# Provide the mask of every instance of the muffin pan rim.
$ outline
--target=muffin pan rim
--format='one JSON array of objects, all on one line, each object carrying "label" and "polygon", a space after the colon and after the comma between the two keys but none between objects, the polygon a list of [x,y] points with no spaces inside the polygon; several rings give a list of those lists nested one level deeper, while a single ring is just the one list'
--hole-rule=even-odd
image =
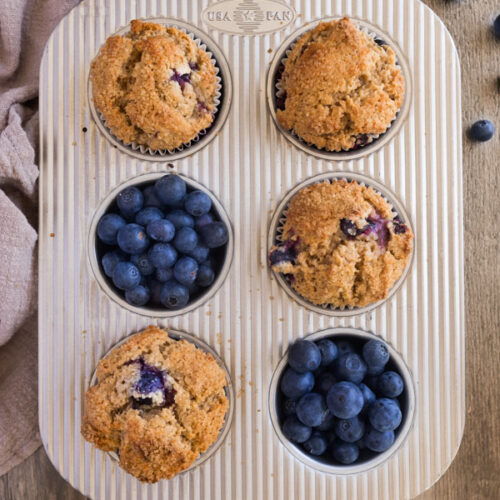
[{"label": "muffin pan rim", "polygon": [[[352,160],[358,160],[381,150],[399,135],[403,126],[407,119],[413,102],[413,82],[411,70],[403,51],[390,35],[377,26],[365,20],[348,15],[343,16],[333,16],[317,18],[303,25],[290,34],[279,46],[267,71],[266,80],[266,92],[267,108],[276,127],[289,143],[305,153],[316,157],[320,159],[338,162]],[[362,27],[386,41],[395,52],[397,62],[402,71],[405,83],[405,90],[403,103],[396,116],[385,132],[364,146],[354,150],[337,152],[319,148],[306,142],[294,133],[286,129],[278,122],[276,114],[276,76],[278,69],[286,55],[287,50],[305,33],[315,27],[322,22],[327,22],[341,19],[346,16],[358,27]]]},{"label": "muffin pan rim", "polygon": [[[181,330],[162,327],[169,337],[178,340],[185,340],[190,342],[212,356],[217,363],[224,371],[227,383],[224,388],[228,402],[228,409],[225,415],[224,422],[215,441],[209,447],[205,452],[201,453],[199,457],[186,469],[175,475],[178,476],[186,473],[200,466],[214,455],[222,445],[228,436],[233,420],[234,415],[235,399],[234,386],[232,381],[231,374],[222,357],[208,343],[192,334]],[[97,384],[97,364],[108,355],[116,348],[124,344],[134,336],[143,333],[144,329],[127,335],[110,347],[97,362],[87,385],[87,389]],[[105,452],[114,462],[119,463],[119,458],[116,452]],[[85,444],[91,445],[89,442]]]},{"label": "muffin pan rim", "polygon": [[387,450],[364,462],[358,464],[344,465],[329,465],[315,459],[295,445],[283,434],[279,421],[277,400],[278,396],[280,378],[287,365],[288,348],[283,354],[273,372],[268,391],[268,398],[269,416],[274,430],[281,444],[297,459],[304,464],[320,472],[336,475],[347,475],[367,472],[382,465],[393,457],[404,445],[414,425],[416,411],[416,392],[413,374],[402,356],[389,341],[374,333],[353,327],[331,327],[305,335],[301,340],[307,340],[316,341],[324,338],[348,336],[354,336],[361,340],[370,340],[374,339],[383,341],[389,348],[391,359],[396,365],[398,370],[404,381],[408,399],[408,407],[405,416],[397,430],[397,435],[393,444]]},{"label": "muffin pan rim", "polygon": [[[221,81],[219,85],[221,94],[220,104],[217,108],[214,121],[208,128],[201,131],[192,140],[199,138],[195,142],[189,145],[183,145],[181,149],[177,149],[172,153],[161,154],[154,152],[141,152],[138,144],[138,149],[134,149],[132,144],[127,144],[116,137],[106,125],[99,112],[95,107],[93,99],[92,86],[90,75],[90,62],[87,74],[87,99],[92,118],[100,133],[110,144],[121,152],[140,160],[166,163],[190,156],[198,152],[212,142],[225,125],[231,109],[233,94],[232,76],[227,58],[222,50],[209,34],[197,27],[183,20],[169,17],[156,17],[135,18],[145,22],[153,22],[170,27],[175,27],[193,35],[205,45],[216,62],[215,67],[220,70]],[[107,36],[123,35],[130,31],[130,22]],[[104,43],[103,41],[91,62],[97,57]]]},{"label": "muffin pan rim", "polygon": [[318,174],[304,179],[287,192],[276,207],[270,220],[267,238],[267,255],[275,243],[278,229],[281,225],[280,221],[291,200],[302,188],[328,180],[354,180],[363,185],[371,187],[387,201],[413,233],[412,248],[410,256],[401,276],[389,291],[384,299],[362,307],[346,307],[342,309],[327,305],[323,307],[312,303],[295,291],[291,285],[282,274],[274,271],[268,263],[268,268],[273,277],[290,298],[304,308],[319,314],[335,317],[345,317],[360,316],[370,312],[391,300],[402,286],[411,270],[415,257],[417,236],[413,225],[404,205],[395,193],[379,181],[361,173],[349,171],[332,171]]},{"label": "muffin pan rim", "polygon": [[[218,292],[229,275],[234,257],[234,250],[235,246],[233,225],[225,208],[213,192],[205,186],[187,175],[171,171],[159,171],[139,174],[128,179],[116,186],[101,199],[93,213],[88,232],[87,241],[87,259],[93,277],[105,295],[119,306],[133,313],[152,318],[170,318],[186,314],[202,306]],[[184,307],[177,309],[155,309],[142,306],[135,306],[130,304],[116,292],[110,284],[108,279],[104,276],[98,261],[96,248],[97,238],[97,225],[100,219],[113,202],[119,192],[126,187],[138,185],[147,182],[157,180],[166,175],[179,175],[189,186],[207,193],[212,202],[212,208],[228,229],[228,240],[226,244],[224,262],[213,283],[198,297]]]}]

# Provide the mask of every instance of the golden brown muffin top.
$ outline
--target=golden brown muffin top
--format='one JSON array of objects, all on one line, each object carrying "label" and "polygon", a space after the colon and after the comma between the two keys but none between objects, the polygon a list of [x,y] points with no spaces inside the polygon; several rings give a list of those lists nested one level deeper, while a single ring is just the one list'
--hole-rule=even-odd
[{"label": "golden brown muffin top", "polygon": [[106,124],[114,135],[126,144],[146,145],[152,150],[172,150],[189,142],[212,123],[217,86],[215,69],[207,53],[203,50],[184,32],[176,28],[133,19],[129,34],[109,37],[91,65],[90,76],[95,107],[103,116]]},{"label": "golden brown muffin top", "polygon": [[330,305],[340,308],[365,306],[384,299],[402,274],[411,254],[413,235],[410,229],[401,221],[387,201],[373,189],[352,181],[339,180],[310,185],[302,189],[291,199],[286,216],[282,244],[271,249],[270,260],[274,270],[288,275],[292,286],[300,295],[316,305]]},{"label": "golden brown muffin top", "polygon": [[81,431],[84,438],[104,451],[118,451],[120,466],[143,482],[152,482],[171,478],[188,467],[217,439],[228,408],[228,401],[225,394],[226,378],[225,373],[212,356],[185,340],[175,340],[169,337],[166,331],[151,326],[114,349],[97,364],[97,384],[89,388],[85,395],[85,406]]},{"label": "golden brown muffin top", "polygon": [[387,45],[379,46],[372,37],[357,28],[347,17],[338,21],[324,22],[302,35],[288,56],[282,76],[282,90],[286,93],[285,110],[277,110],[278,121],[285,129],[292,130],[306,142],[330,151],[348,150],[367,141],[373,136],[385,132],[395,117],[402,104],[404,95],[404,79],[396,61],[394,51]]}]

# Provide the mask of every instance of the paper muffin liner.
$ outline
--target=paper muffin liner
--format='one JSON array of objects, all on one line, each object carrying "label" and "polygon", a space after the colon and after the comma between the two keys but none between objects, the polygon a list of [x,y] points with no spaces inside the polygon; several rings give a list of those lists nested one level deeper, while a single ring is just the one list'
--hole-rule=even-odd
[{"label": "paper muffin liner", "polygon": [[[355,181],[364,187],[371,188],[389,204],[395,217],[399,218],[415,236],[414,231],[409,218],[402,204],[397,200],[396,196],[381,184],[363,175],[359,174],[340,172],[329,172],[312,177],[299,184],[286,195],[276,210],[271,223],[268,238],[268,254],[273,246],[283,244],[283,234],[290,202],[296,194],[305,187],[327,181],[331,183],[341,180],[349,182]],[[276,277],[278,282],[293,299],[308,309],[319,313],[334,316],[349,316],[362,314],[380,306],[392,298],[406,278],[413,261],[415,243],[413,243],[410,256],[403,272],[384,299],[361,307],[357,306],[336,306],[328,303],[319,305],[313,303],[299,293],[293,286],[290,280],[282,273],[274,271],[269,262],[269,267]]]},{"label": "paper muffin liner", "polygon": [[[175,340],[185,340],[190,342],[203,351],[213,356],[218,365],[223,369],[226,377],[225,393],[228,400],[228,408],[224,418],[224,422],[215,441],[186,469],[178,473],[177,476],[184,474],[193,469],[199,466],[211,457],[222,445],[230,430],[234,413],[235,399],[234,388],[230,372],[221,357],[209,344],[195,336],[182,331],[158,325],[158,328],[164,329],[170,337]],[[103,359],[111,353],[114,349],[119,347],[136,335],[144,331],[142,330],[128,335],[110,347],[99,359],[99,361]],[[87,389],[94,386],[98,383],[97,374],[97,363],[89,382]],[[104,452],[115,462],[119,463],[119,454],[115,451]]]},{"label": "paper muffin liner", "polygon": [[[291,52],[301,37],[314,28],[321,22],[328,22],[334,20],[339,20],[343,18],[340,17],[336,18],[326,18],[310,24],[310,29],[302,32],[289,44],[278,64],[278,70],[275,72],[273,84],[275,96],[274,105],[275,106],[274,113],[279,107],[279,103],[285,103],[286,98],[285,92],[282,88],[282,82],[281,77],[285,67],[286,63]],[[286,131],[307,148],[315,149],[324,153],[337,154],[358,151],[369,145],[387,133],[393,125],[399,118],[403,105],[402,105],[397,112],[395,117],[386,129],[382,134],[363,134],[363,143],[350,148],[343,148],[339,151],[331,151],[317,146],[302,139],[293,129]],[[394,50],[392,44],[388,43],[382,35],[373,31],[366,26],[361,24],[355,19],[350,18],[359,30],[368,35],[379,45],[387,45]],[[408,80],[407,75],[399,61],[397,52],[395,50],[396,58],[396,66],[400,69],[405,81],[405,100],[408,89]]]},{"label": "paper muffin liner", "polygon": [[[104,128],[106,133],[113,141],[118,143],[125,148],[144,155],[148,155],[153,158],[160,157],[168,160],[170,156],[184,152],[197,143],[205,136],[210,133],[217,119],[219,113],[222,100],[223,87],[226,83],[223,79],[220,65],[213,53],[202,39],[198,37],[186,27],[173,21],[167,20],[162,21],[157,19],[143,19],[161,24],[167,27],[173,27],[178,29],[188,35],[200,49],[204,51],[209,55],[210,61],[214,68],[216,77],[216,90],[214,100],[214,109],[212,112],[213,119],[211,124],[207,128],[200,131],[194,138],[174,149],[154,150],[147,146],[135,142],[127,143],[117,137],[108,126],[104,116],[94,105],[93,100],[92,86],[89,78],[89,100],[92,108]],[[126,35],[129,31],[129,24],[128,26],[117,31],[114,35]]]}]

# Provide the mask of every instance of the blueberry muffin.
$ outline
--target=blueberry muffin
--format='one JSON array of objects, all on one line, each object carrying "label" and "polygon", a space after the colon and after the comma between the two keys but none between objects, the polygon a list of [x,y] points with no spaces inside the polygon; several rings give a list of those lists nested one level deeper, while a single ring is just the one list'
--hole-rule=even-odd
[{"label": "blueberry muffin", "polygon": [[151,326],[142,332],[131,337],[127,342],[111,351],[97,366],[97,384],[88,389],[85,396],[85,407],[81,431],[84,438],[104,451],[117,451],[121,467],[142,481],[151,483],[163,479],[169,479],[190,466],[217,438],[228,408],[228,402],[224,388],[226,384],[225,373],[212,356],[186,340],[174,340],[163,330]]},{"label": "blueberry muffin", "polygon": [[123,36],[118,35],[109,37],[90,67],[90,76],[95,107],[102,115],[111,132],[126,144],[133,143],[146,146],[153,150],[173,150],[195,138],[199,132],[209,127],[214,118],[215,98],[217,87],[215,69],[208,54],[197,46],[187,34],[177,28],[136,20],[132,20],[130,33]]},{"label": "blueberry muffin", "polygon": [[345,18],[341,20],[321,23],[313,29],[302,35],[288,56],[281,78],[284,97],[284,109],[277,109],[277,120],[286,130],[292,130],[302,139],[318,148],[330,151],[350,150],[364,145],[372,140],[373,136],[381,134],[387,130],[402,105],[404,94],[404,81],[402,73],[396,63],[394,51],[386,44],[378,45],[372,37],[359,30],[349,19]]},{"label": "blueberry muffin", "polygon": [[411,255],[413,234],[393,211],[391,205],[375,191],[354,181],[337,180],[310,185],[302,189],[291,199],[284,224],[282,244],[272,247],[269,258],[273,270],[285,274],[294,289],[302,296],[315,305],[327,305],[339,308],[352,307],[362,307],[384,299],[401,275]]}]

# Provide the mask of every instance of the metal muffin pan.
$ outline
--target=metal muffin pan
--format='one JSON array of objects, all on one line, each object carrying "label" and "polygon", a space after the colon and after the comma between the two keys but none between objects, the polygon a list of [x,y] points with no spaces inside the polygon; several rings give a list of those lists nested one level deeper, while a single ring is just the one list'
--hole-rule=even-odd
[{"label": "metal muffin pan", "polygon": [[138,186],[150,183],[159,179],[170,172],[160,172],[140,175],[132,178],[115,187],[103,200],[94,214],[90,227],[88,238],[88,255],[91,269],[96,280],[108,297],[114,301],[120,306],[136,314],[157,318],[166,318],[184,314],[197,308],[209,300],[220,288],[230,271],[234,250],[234,231],[230,220],[224,208],[216,196],[200,183],[181,174],[177,174],[184,179],[190,188],[203,191],[209,196],[212,202],[212,209],[227,228],[229,237],[223,251],[224,255],[220,255],[218,265],[219,269],[214,282],[197,297],[189,302],[185,307],[178,309],[155,308],[144,306],[140,307],[129,304],[116,290],[110,281],[105,275],[98,260],[97,249],[97,225],[100,219],[114,202],[117,195],[120,191],[130,186]]},{"label": "metal muffin pan", "polygon": [[[351,172],[327,172],[305,180],[288,192],[278,205],[270,223],[268,237],[268,249],[281,241],[281,233],[286,217],[286,212],[292,198],[304,187],[326,181],[333,181],[342,179],[356,181],[361,184],[372,188],[391,204],[394,210],[413,233],[413,227],[404,207],[395,194],[379,182],[364,175]],[[398,290],[406,278],[411,268],[415,251],[415,243],[417,239],[415,235],[411,254],[408,262],[401,276],[396,282],[385,299],[362,307],[338,308],[326,305],[315,305],[300,295],[282,273],[277,273],[271,269],[271,273],[290,298],[310,310],[320,314],[343,317],[364,314],[380,306],[391,298]]]},{"label": "metal muffin pan", "polygon": [[[185,340],[192,343],[205,352],[211,354],[218,364],[225,371],[226,381],[225,391],[228,402],[228,409],[226,413],[223,426],[220,431],[216,441],[203,453],[199,457],[190,467],[179,474],[184,474],[204,463],[207,460],[217,451],[224,441],[227,436],[230,429],[234,411],[234,404],[235,398],[233,385],[229,371],[217,352],[205,342],[193,335],[188,333],[176,330],[168,329],[168,336],[176,340]],[[103,355],[103,359],[114,349],[122,345],[139,332],[130,335],[124,338],[111,347],[108,352]],[[89,387],[97,384],[97,366],[89,381]],[[108,451],[108,455],[115,461],[119,461],[118,453]]]},{"label": "metal muffin pan", "polygon": [[[126,144],[115,136],[106,125],[94,105],[92,94],[92,86],[89,75],[88,82],[88,104],[95,123],[101,132],[115,148],[138,159],[160,162],[172,161],[192,155],[210,143],[224,125],[230,110],[232,98],[232,79],[227,60],[215,41],[205,32],[190,24],[177,19],[165,17],[153,17],[145,20],[167,26],[179,28],[188,34],[193,36],[195,41],[200,41],[211,55],[211,59],[215,59],[217,75],[220,80],[220,103],[216,111],[214,120],[208,128],[202,131],[188,144],[183,145],[172,152],[153,152],[143,147]],[[129,22],[127,25],[108,35],[124,35],[130,31]]]},{"label": "metal muffin pan", "polygon": [[[279,384],[283,373],[287,365],[287,358],[288,352],[283,355],[274,372],[269,389],[269,408],[271,421],[275,431],[284,447],[298,459],[308,466],[325,473],[342,475],[347,474],[356,474],[366,472],[379,466],[392,457],[404,443],[413,424],[415,411],[415,394],[413,378],[409,369],[400,355],[390,344],[387,344],[391,357],[389,363],[403,378],[405,385],[402,408],[403,418],[401,424],[395,431],[395,440],[392,446],[384,452],[377,454],[372,458],[349,465],[335,465],[326,463],[307,454],[300,447],[295,445],[283,434],[279,420],[278,402],[279,394]],[[317,332],[306,336],[308,340],[315,341],[325,338],[348,338],[360,341],[367,341],[378,337],[375,335],[358,329],[337,327]]]},{"label": "metal muffin pan", "polygon": [[[461,440],[465,418],[462,170],[461,159],[460,68],[454,43],[438,18],[418,0],[335,0],[331,2],[292,0],[298,16],[283,30],[256,37],[232,35],[203,26],[203,9],[233,9],[233,0],[214,5],[207,0],[192,2],[84,0],[61,21],[49,40],[41,64],[40,91],[39,352],[39,416],[42,441],[53,464],[73,486],[89,497],[109,500],[157,498],[228,499],[399,499],[415,497],[435,482],[451,463]],[[88,73],[91,62],[108,36],[133,18],[167,17],[191,24],[210,35],[227,58],[233,77],[234,98],[226,123],[205,147],[171,165],[172,169],[196,180],[210,189],[226,209],[234,225],[234,257],[231,271],[217,294],[192,312],[170,318],[147,317],[130,311],[109,298],[94,277],[89,266],[88,239],[92,219],[104,198],[117,186],[141,174],[166,171],[164,164],[126,154],[108,141],[93,120],[88,99]],[[233,421],[227,438],[212,458],[188,473],[153,485],[142,484],[120,469],[110,457],[84,442],[79,433],[85,392],[98,360],[118,341],[150,324],[194,333],[218,352],[230,371],[236,396]],[[336,327],[350,327],[375,333],[391,344],[401,355],[414,377],[416,417],[406,440],[391,458],[370,471],[347,475],[325,474],[305,465],[281,445],[269,418],[268,393],[274,370],[290,343],[313,332]],[[411,272],[393,297],[372,311],[348,317],[333,317],[309,311],[284,295],[267,268],[267,237],[271,216],[280,200],[298,183],[324,172],[355,173],[377,179],[400,199],[407,211],[418,239]],[[411,108],[397,135],[372,154],[333,163],[294,147],[273,124],[266,96],[266,77],[274,52],[295,29],[314,20],[345,15],[368,22],[390,37],[399,47],[413,75]],[[267,0],[260,5],[278,9],[278,0]]]},{"label": "metal muffin pan", "polygon": [[276,116],[277,104],[277,90],[276,86],[282,61],[287,57],[287,53],[303,34],[317,26],[321,22],[326,22],[340,19],[345,16],[335,16],[322,18],[305,24],[286,38],[278,49],[271,64],[267,76],[266,91],[269,110],[275,124],[284,137],[297,147],[307,153],[322,159],[333,161],[344,161],[361,158],[377,151],[394,138],[399,132],[410,110],[413,93],[411,71],[404,55],[399,46],[388,33],[382,30],[377,26],[365,20],[351,17],[352,21],[358,28],[383,41],[395,51],[397,64],[401,69],[405,83],[405,92],[403,103],[394,120],[385,132],[364,146],[346,151],[336,152],[318,148],[308,143],[292,132],[287,130],[279,124]]}]

